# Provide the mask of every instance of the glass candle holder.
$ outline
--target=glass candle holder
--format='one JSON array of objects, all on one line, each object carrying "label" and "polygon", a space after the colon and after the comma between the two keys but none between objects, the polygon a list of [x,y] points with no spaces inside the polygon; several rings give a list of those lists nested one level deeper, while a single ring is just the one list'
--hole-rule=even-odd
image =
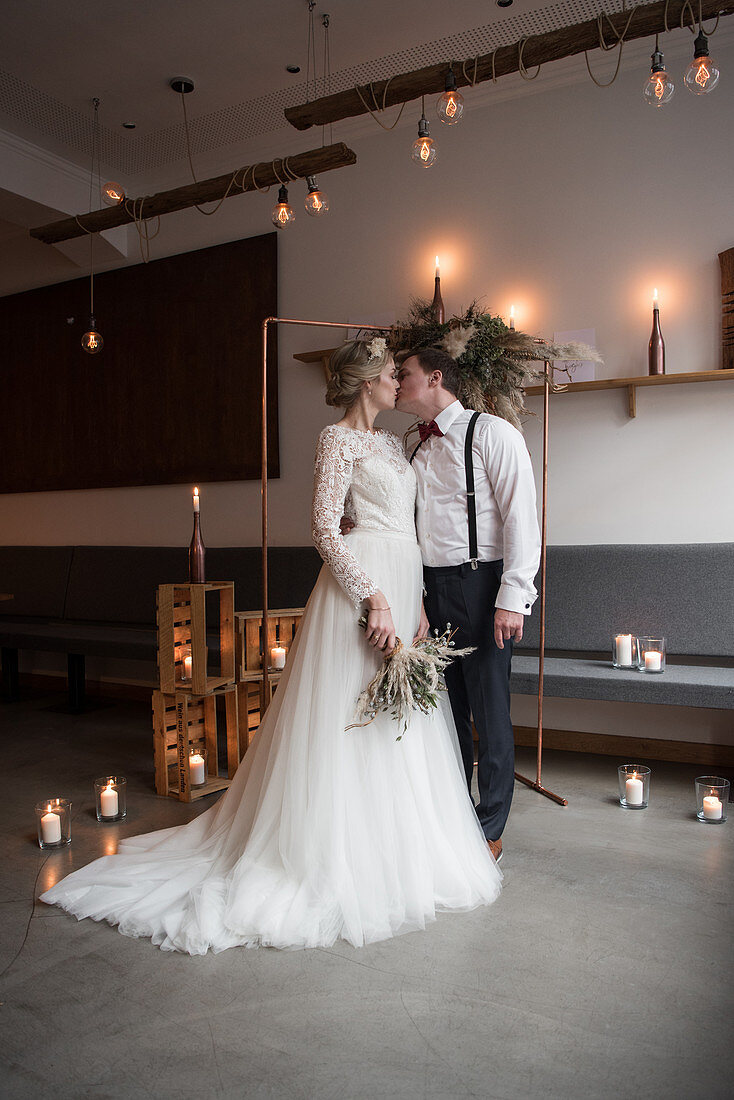
[{"label": "glass candle holder", "polygon": [[730,781],[724,778],[712,776],[702,776],[695,779],[695,784],[698,820],[706,824],[723,824],[727,817],[727,808],[730,792]]},{"label": "glass candle holder", "polygon": [[121,776],[107,776],[96,779],[94,783],[97,820],[101,822],[109,822],[123,819],[126,815],[126,778]]},{"label": "glass candle holder", "polygon": [[278,644],[270,649],[270,669],[275,670],[280,670],[284,669],[286,661],[287,651],[285,647],[279,644]]},{"label": "glass candle holder", "polygon": [[189,780],[192,788],[198,788],[204,786],[207,780],[207,751],[205,747],[201,747],[196,749],[192,749],[189,754]]},{"label": "glass candle holder", "polygon": [[639,670],[648,673],[661,673],[665,670],[666,660],[665,638],[639,637],[638,642],[638,664]]},{"label": "glass candle holder", "polygon": [[38,841],[40,849],[53,848],[60,848],[71,844],[71,801],[65,799],[55,798],[36,803],[35,809],[38,832]]},{"label": "glass candle holder", "polygon": [[619,796],[620,804],[623,808],[634,809],[643,809],[648,807],[651,769],[639,764],[626,764],[618,767]]},{"label": "glass candle holder", "polygon": [[182,682],[190,682],[192,674],[192,661],[191,646],[183,646],[180,653],[181,667],[180,677]]},{"label": "glass candle holder", "polygon": [[631,634],[617,634],[613,636],[612,647],[612,659],[613,667],[620,669],[637,670],[638,666],[638,641],[637,637]]}]

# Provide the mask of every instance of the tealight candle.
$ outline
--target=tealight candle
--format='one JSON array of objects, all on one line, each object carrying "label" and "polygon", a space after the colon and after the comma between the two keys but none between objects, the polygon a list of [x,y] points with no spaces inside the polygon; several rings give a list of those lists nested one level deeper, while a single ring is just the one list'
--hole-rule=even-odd
[{"label": "tealight candle", "polygon": [[719,820],[722,818],[723,808],[721,800],[716,795],[712,794],[703,798],[703,815],[706,820]]},{"label": "tealight candle", "polygon": [[650,650],[644,652],[645,671],[661,671],[662,654],[658,651]]},{"label": "tealight candle", "polygon": [[110,782],[100,793],[100,810],[102,817],[109,818],[117,816],[119,811],[119,803],[118,794]]},{"label": "tealight candle", "polygon": [[61,821],[59,815],[50,811],[40,818],[42,839],[44,844],[56,844],[60,842],[61,838]]},{"label": "tealight candle", "polygon": [[642,804],[643,800],[643,782],[635,773],[627,779],[625,785],[625,796],[627,804],[631,806],[638,806]]},{"label": "tealight candle", "polygon": [[203,757],[200,753],[192,753],[189,758],[189,763],[190,781],[192,786],[199,786],[204,784],[206,779],[205,766],[205,761]]},{"label": "tealight candle", "polygon": [[285,667],[286,655],[286,650],[281,646],[276,646],[270,649],[271,667],[274,669],[282,669]]}]

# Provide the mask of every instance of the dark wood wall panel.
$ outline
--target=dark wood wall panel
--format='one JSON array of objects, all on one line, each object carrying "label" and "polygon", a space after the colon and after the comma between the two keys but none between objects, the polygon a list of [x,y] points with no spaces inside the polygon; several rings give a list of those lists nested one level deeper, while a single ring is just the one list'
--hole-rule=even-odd
[{"label": "dark wood wall panel", "polygon": [[[0,425],[0,493],[253,479],[260,477],[260,425],[261,321],[277,314],[277,233],[273,233],[104,273],[95,278],[95,313],[105,343],[102,352],[92,357],[80,348],[89,312],[89,278],[85,278],[0,298],[0,337],[3,404]],[[269,474],[278,477],[277,338],[272,326],[269,353]]]}]

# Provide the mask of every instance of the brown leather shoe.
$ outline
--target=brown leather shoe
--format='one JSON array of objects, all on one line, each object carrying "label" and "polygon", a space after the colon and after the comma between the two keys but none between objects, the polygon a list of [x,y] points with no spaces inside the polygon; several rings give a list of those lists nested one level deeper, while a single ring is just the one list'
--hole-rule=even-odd
[{"label": "brown leather shoe", "polygon": [[502,842],[501,838],[495,841],[488,839],[487,843],[491,853],[498,864],[502,858]]}]

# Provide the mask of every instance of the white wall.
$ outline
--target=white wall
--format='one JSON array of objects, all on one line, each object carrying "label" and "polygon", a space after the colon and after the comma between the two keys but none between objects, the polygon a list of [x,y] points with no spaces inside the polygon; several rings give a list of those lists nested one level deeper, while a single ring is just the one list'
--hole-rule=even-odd
[{"label": "white wall", "polygon": [[[550,336],[557,330],[595,328],[606,377],[645,374],[652,287],[659,287],[668,373],[711,370],[720,366],[720,303],[717,253],[734,245],[731,200],[734,152],[731,136],[733,46],[718,40],[715,51],[724,75],[714,95],[696,99],[679,86],[671,105],[655,112],[641,101],[648,56],[641,50],[608,91],[562,74],[580,71],[580,59],[526,87],[517,79],[518,99],[490,88],[468,94],[465,121],[457,128],[431,126],[440,146],[439,164],[423,172],[409,161],[417,110],[406,106],[405,123],[386,134],[368,119],[335,127],[334,137],[355,147],[359,164],[322,177],[333,207],[324,223],[307,218],[301,207],[303,186],[292,186],[298,219],[279,239],[280,315],[381,321],[403,314],[412,294],[432,295],[433,254],[440,253],[446,307],[450,312],[483,295],[491,310],[505,314],[514,301],[520,328]],[[552,402],[549,489],[549,543],[734,541],[730,478],[734,462],[734,385],[720,382],[639,390],[637,419],[627,418],[625,390],[555,397]],[[190,536],[189,496],[184,486],[8,495],[2,499],[4,544],[183,544]],[[270,484],[271,541],[275,544],[308,543],[312,453],[317,432],[338,414],[324,406],[321,367],[294,362],[292,353],[331,345],[334,333],[282,327],[280,334],[281,479]],[[213,219],[191,211],[165,217],[152,249],[158,257],[268,231],[272,193],[229,199]],[[259,543],[259,485],[251,482],[202,485],[203,532],[209,546]],[[321,135],[285,131],[257,149],[232,150],[198,168],[219,172],[256,158],[320,145]],[[673,73],[681,73],[690,53],[690,36],[667,55]],[[540,422],[530,419],[525,433],[537,469],[540,452]],[[178,177],[146,181],[140,190],[182,182]],[[388,421],[401,430],[408,419],[391,413]],[[530,409],[540,412],[540,399],[529,399]]]}]

